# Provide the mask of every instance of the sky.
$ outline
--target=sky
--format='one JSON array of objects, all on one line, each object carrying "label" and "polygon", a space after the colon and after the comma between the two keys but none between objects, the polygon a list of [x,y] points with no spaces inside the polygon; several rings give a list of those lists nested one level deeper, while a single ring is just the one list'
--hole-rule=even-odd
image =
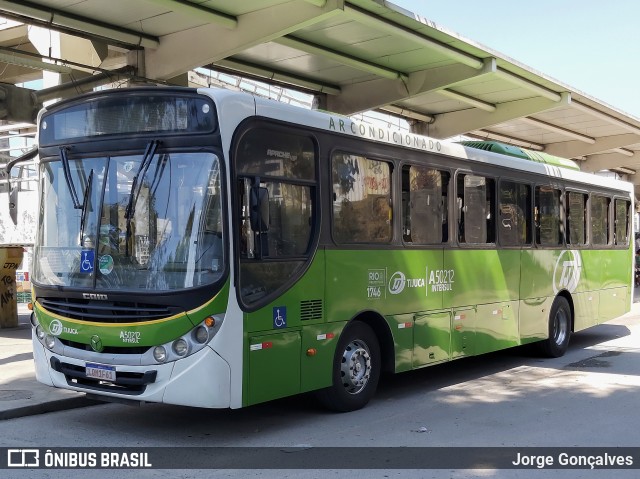
[{"label": "sky", "polygon": [[634,0],[535,0],[531,1],[513,0],[390,0],[395,4],[434,22],[440,27],[487,47],[550,78],[566,85],[616,109],[640,119],[640,27],[640,1]]}]

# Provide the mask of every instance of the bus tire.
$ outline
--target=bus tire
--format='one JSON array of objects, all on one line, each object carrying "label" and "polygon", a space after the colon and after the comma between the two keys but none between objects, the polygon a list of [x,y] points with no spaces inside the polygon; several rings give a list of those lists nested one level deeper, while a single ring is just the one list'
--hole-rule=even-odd
[{"label": "bus tire", "polygon": [[332,385],[328,388],[317,391],[316,396],[322,405],[331,410],[339,412],[346,412],[360,409],[368,403],[375,393],[381,371],[381,358],[380,347],[376,336],[371,328],[365,323],[357,321],[348,325],[342,333],[337,345],[332,366]]},{"label": "bus tire", "polygon": [[563,356],[567,352],[571,334],[571,325],[572,319],[570,306],[566,298],[559,296],[553,302],[549,316],[548,331],[549,335],[547,339],[539,343],[541,353],[547,357],[555,358]]}]

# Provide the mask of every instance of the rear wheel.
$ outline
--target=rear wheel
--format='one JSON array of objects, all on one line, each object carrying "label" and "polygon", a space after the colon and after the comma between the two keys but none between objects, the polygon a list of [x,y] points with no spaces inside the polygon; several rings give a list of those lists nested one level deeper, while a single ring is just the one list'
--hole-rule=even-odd
[{"label": "rear wheel", "polygon": [[550,313],[548,327],[549,329],[549,337],[545,340],[539,343],[540,350],[545,356],[552,357],[560,357],[564,355],[568,348],[571,332],[571,309],[566,298],[559,296],[554,300]]},{"label": "rear wheel", "polygon": [[334,411],[345,412],[359,409],[365,406],[374,395],[380,375],[381,367],[381,358],[380,349],[377,338],[369,326],[361,322],[354,322],[347,326],[343,332],[338,343],[334,357],[332,376],[332,386],[316,393],[319,400],[325,407]]}]

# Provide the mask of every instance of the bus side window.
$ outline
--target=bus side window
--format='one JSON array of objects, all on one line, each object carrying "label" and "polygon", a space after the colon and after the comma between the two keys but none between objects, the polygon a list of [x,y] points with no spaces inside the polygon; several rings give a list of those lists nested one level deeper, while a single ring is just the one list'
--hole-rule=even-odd
[{"label": "bus side window", "polygon": [[448,218],[446,212],[446,204],[449,179],[449,173],[426,167],[416,166],[404,166],[403,171],[403,237],[406,242],[417,244],[438,244],[448,241]]},{"label": "bus side window", "polygon": [[356,243],[389,243],[393,238],[392,223],[392,204],[391,187],[392,167],[391,163],[348,153],[336,152],[332,157],[333,207],[333,219],[332,228],[333,236],[336,242],[345,244]]},{"label": "bus side window", "polygon": [[530,205],[531,189],[529,185],[508,181],[503,181],[500,183],[499,196],[499,220],[498,227],[500,243],[505,246],[517,246],[531,244],[530,211]]},{"label": "bus side window", "polygon": [[460,243],[483,244],[495,242],[495,181],[484,176],[466,175],[459,175],[457,187],[458,195],[458,233]]},{"label": "bus side window", "polygon": [[594,245],[604,246],[609,244],[609,208],[611,201],[608,197],[597,195],[591,195],[590,201],[591,221],[591,243]]},{"label": "bus side window", "polygon": [[562,192],[550,186],[537,186],[535,192],[535,211],[536,233],[536,243],[543,246],[558,246],[564,243],[564,228],[562,222],[562,200]]},{"label": "bus side window", "polygon": [[567,243],[573,246],[584,246],[586,243],[586,213],[587,195],[582,193],[574,192],[569,192],[566,194],[567,198],[566,210],[567,214]]},{"label": "bus side window", "polygon": [[615,199],[615,227],[614,231],[615,237],[615,245],[628,245],[629,237],[629,220],[630,202],[626,200]]}]

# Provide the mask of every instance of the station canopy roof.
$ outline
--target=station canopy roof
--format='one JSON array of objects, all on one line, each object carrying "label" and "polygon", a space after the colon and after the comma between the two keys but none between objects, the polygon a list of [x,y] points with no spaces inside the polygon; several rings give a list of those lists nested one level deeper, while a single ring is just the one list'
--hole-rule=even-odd
[{"label": "station canopy roof", "polygon": [[[0,82],[13,83],[41,77],[46,70],[61,74],[62,85],[46,89],[35,95],[40,101],[71,96],[105,82],[136,77],[162,83],[184,83],[185,73],[201,66],[315,94],[321,108],[348,115],[369,110],[382,110],[411,120],[413,131],[439,139],[461,135],[496,140],[562,157],[577,159],[583,171],[613,170],[640,185],[640,124],[640,120],[486,47],[452,33],[428,20],[429,8],[426,1],[422,12],[412,13],[383,0],[95,0],[0,0],[0,14],[11,21],[0,33]],[[50,29],[61,32],[59,45],[52,46],[40,32]]]}]

